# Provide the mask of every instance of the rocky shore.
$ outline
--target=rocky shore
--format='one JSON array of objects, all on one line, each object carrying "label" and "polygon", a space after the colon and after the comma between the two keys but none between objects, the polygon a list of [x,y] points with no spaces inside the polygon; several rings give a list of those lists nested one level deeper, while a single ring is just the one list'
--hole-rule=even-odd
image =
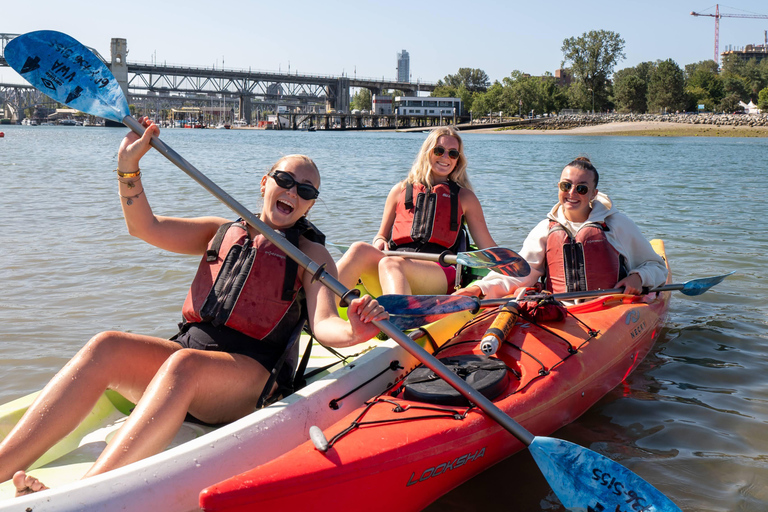
[{"label": "rocky shore", "polygon": [[612,123],[633,123],[640,122],[663,123],[743,127],[768,127],[768,114],[715,114],[711,113],[699,114],[684,114],[584,114],[564,115],[547,118],[533,126],[540,130],[561,130]]}]

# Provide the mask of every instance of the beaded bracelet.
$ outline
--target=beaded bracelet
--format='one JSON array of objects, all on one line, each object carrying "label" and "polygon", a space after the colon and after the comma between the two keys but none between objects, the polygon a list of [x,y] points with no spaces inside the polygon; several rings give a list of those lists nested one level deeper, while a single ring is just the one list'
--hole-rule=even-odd
[{"label": "beaded bracelet", "polygon": [[141,196],[144,192],[144,189],[137,194],[133,196],[124,196],[120,193],[120,197],[126,199],[126,206],[127,204],[129,206],[133,204],[133,199],[136,199]]},{"label": "beaded bracelet", "polygon": [[125,180],[118,177],[118,181],[121,183],[126,184],[129,189],[134,188],[136,184],[141,178],[140,174],[134,178],[137,178],[133,180]]},{"label": "beaded bracelet", "polygon": [[120,171],[118,170],[120,169],[114,169],[117,174],[119,178],[131,178],[140,176],[141,172],[141,170],[137,168],[137,171],[130,173],[124,173]]}]

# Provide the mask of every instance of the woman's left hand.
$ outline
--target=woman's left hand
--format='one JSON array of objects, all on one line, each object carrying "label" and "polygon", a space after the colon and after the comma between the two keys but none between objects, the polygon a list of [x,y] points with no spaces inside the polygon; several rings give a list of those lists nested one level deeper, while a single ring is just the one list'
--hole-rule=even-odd
[{"label": "woman's left hand", "polygon": [[642,294],[642,280],[638,273],[633,273],[621,280],[616,284],[616,288],[624,287],[624,293],[638,295]]},{"label": "woman's left hand", "polygon": [[364,341],[373,337],[379,333],[379,329],[371,322],[389,319],[389,313],[374,299],[369,295],[365,295],[352,301],[347,311],[348,318],[351,325],[353,334],[357,342]]}]

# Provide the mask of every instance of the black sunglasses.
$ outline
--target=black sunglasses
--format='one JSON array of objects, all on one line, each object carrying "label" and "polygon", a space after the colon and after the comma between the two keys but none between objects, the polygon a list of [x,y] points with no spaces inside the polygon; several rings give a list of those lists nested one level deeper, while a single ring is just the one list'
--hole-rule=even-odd
[{"label": "black sunglasses", "polygon": [[[579,195],[586,195],[589,191],[589,187],[583,184],[579,184],[574,186],[576,191]],[[573,186],[573,184],[569,182],[561,181],[563,182],[559,182],[559,189],[563,192],[569,192]]]},{"label": "black sunglasses", "polygon": [[296,184],[298,196],[306,200],[316,199],[319,195],[319,191],[313,186],[308,184],[296,182],[295,178],[290,173],[279,170],[273,170],[267,175],[273,178],[278,186],[284,189],[290,189]]},{"label": "black sunglasses", "polygon": [[[456,149],[449,149],[448,152],[448,157],[453,160],[457,160],[460,156],[460,152]],[[437,145],[433,150],[434,155],[439,157],[443,155],[446,151],[444,147]]]}]

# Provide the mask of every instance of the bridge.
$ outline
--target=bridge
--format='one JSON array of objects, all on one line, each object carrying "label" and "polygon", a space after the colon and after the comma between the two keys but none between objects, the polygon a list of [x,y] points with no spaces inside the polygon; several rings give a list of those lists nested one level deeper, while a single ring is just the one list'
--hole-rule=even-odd
[{"label": "bridge", "polygon": [[[127,61],[128,48],[126,39],[112,38],[111,43],[111,59],[107,60],[93,51],[111,70],[122,87],[130,103],[146,112],[188,106],[201,107],[228,100],[237,101],[241,119],[251,123],[254,113],[277,110],[277,106],[287,106],[298,112],[317,112],[322,110],[348,113],[350,109],[350,88],[365,88],[376,94],[392,89],[412,93],[435,90],[436,84],[420,82],[399,82],[392,80],[331,75],[313,75],[252,70],[185,66]],[[15,120],[24,118],[24,110],[38,104],[52,102],[44,98],[28,85],[0,84],[0,100],[5,114]],[[3,54],[6,44],[18,35],[0,33],[0,67],[8,65]]]}]

